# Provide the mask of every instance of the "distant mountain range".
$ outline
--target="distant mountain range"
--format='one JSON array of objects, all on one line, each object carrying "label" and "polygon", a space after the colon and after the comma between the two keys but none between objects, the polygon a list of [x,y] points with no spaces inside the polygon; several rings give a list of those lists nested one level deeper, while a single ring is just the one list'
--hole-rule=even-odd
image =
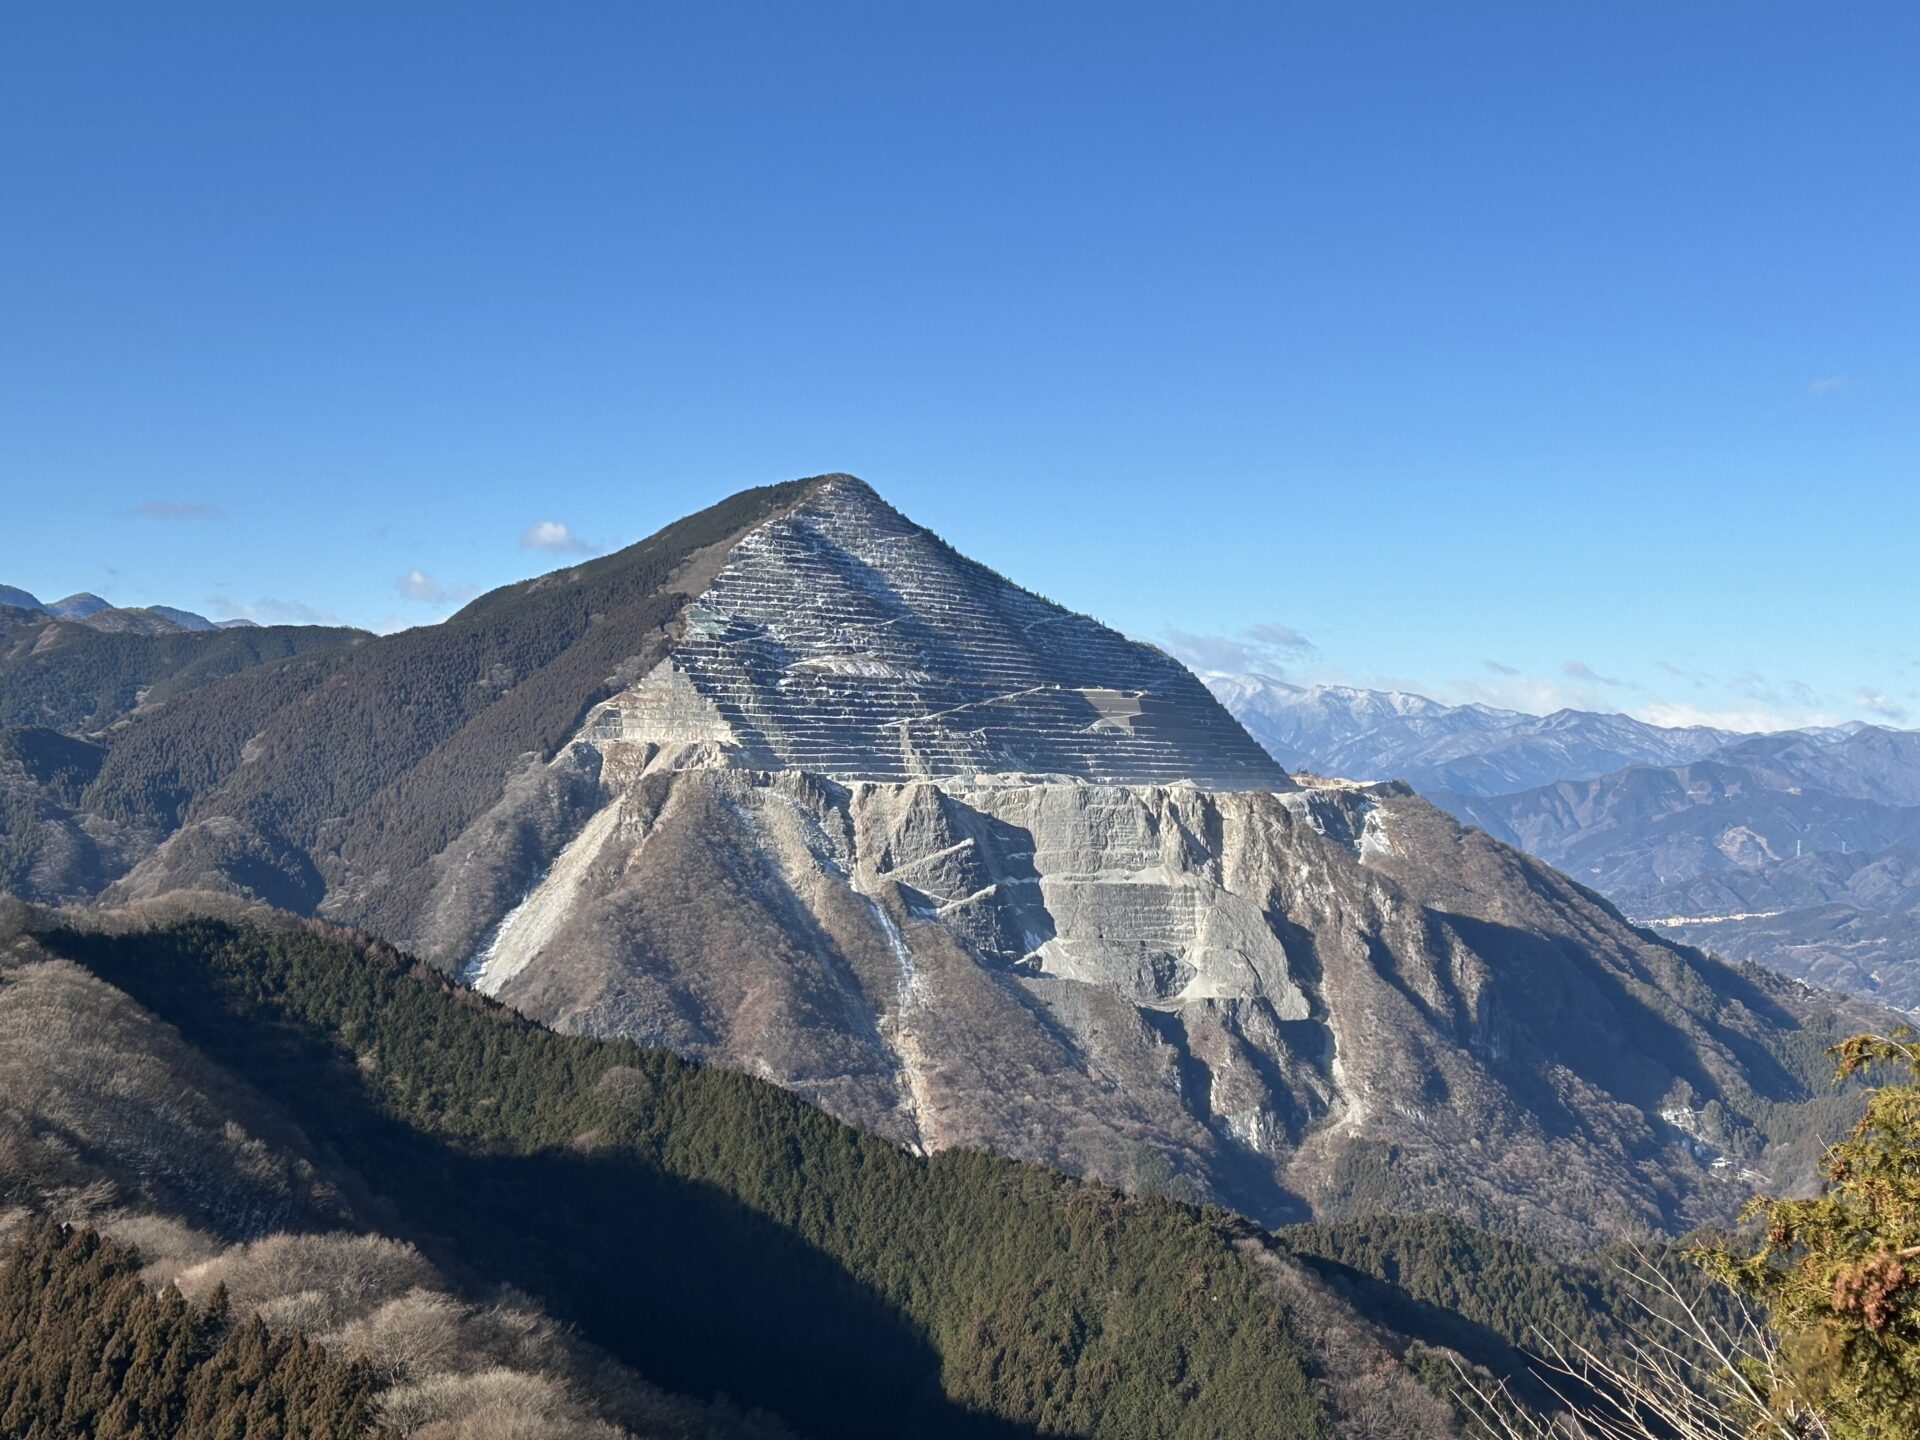
[{"label": "distant mountain range", "polygon": [[1560,780],[1589,778],[1633,764],[1684,764],[1746,737],[1736,732],[1705,727],[1664,728],[1621,715],[1564,709],[1542,716],[1477,704],[1449,705],[1417,694],[1323,685],[1299,686],[1265,675],[1206,672],[1201,677],[1257,739],[1285,766],[1352,778],[1403,780],[1425,795],[1498,795]]},{"label": "distant mountain range", "polygon": [[107,632],[164,633],[168,631],[204,632],[219,629],[255,627],[256,622],[242,618],[214,621],[197,613],[169,606],[118,607],[96,594],[81,591],[54,602],[42,602],[31,593],[17,587],[0,585],[0,605],[80,623]]},{"label": "distant mountain range", "polygon": [[1901,1008],[1920,1009],[1920,733],[1859,724],[1752,735],[1700,727],[1664,728],[1624,716],[1567,710],[1540,717],[1477,705],[1451,706],[1414,694],[1286,683],[1266,676],[1215,673],[1203,677],[1235,715],[1288,767],[1365,780],[1403,779],[1451,813],[1554,864],[1610,897],[1631,916],[1677,938]]}]

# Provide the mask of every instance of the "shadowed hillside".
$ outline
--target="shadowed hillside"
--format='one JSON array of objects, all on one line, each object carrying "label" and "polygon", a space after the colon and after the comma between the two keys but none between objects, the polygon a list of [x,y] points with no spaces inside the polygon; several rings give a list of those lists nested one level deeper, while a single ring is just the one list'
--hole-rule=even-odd
[{"label": "shadowed hillside", "polygon": [[326,1156],[377,1181],[428,1251],[521,1287],[658,1382],[694,1394],[722,1388],[818,1434],[1320,1434],[1320,1410],[1268,1285],[1201,1213],[1163,1201],[1134,1201],[1033,1168],[964,1151],[921,1161],[836,1123],[774,1087],[628,1045],[556,1036],[470,995],[383,946],[362,952],[311,933],[196,921],[149,933],[48,932],[42,944],[85,965],[177,1027],[198,1051],[281,1102]]}]

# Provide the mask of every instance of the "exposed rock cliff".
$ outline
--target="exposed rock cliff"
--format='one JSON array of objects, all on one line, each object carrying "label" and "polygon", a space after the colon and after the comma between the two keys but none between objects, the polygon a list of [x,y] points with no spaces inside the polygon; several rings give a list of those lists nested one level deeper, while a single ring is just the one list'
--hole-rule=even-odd
[{"label": "exposed rock cliff", "polygon": [[[1727,1214],[1771,1144],[1796,1134],[1798,1027],[1812,1006],[1636,932],[1593,895],[1394,788],[1296,782],[1266,763],[1195,680],[1165,656],[1043,602],[957,557],[857,483],[836,478],[732,548],[666,656],[591,714],[548,773],[592,777],[600,801],[513,909],[482,935],[445,928],[438,952],[485,990],[560,1028],[640,1038],[779,1081],[843,1116],[916,1148],[982,1145],[1126,1183],[1173,1184],[1269,1218],[1438,1205],[1490,1222],[1574,1237],[1671,1229]],[[1660,1117],[1663,1109],[1711,1096],[1748,1122],[1738,1162]],[[488,866],[494,820],[440,877],[441,912]]]},{"label": "exposed rock cliff", "polygon": [[1431,1205],[1567,1237],[1671,1229],[1727,1213],[1752,1180],[1659,1117],[1683,1084],[1745,1115],[1805,1093],[1769,1048],[1800,1024],[1781,993],[1643,937],[1588,893],[1399,791],[1206,792],[1186,787],[840,783],[801,771],[672,768],[658,751],[629,772],[603,767],[612,796],[471,963],[478,987],[564,1029],[635,1036],[776,1080],[845,1117],[918,1148],[984,1146],[1129,1183],[1167,1163],[1198,1190],[1267,1218]]}]

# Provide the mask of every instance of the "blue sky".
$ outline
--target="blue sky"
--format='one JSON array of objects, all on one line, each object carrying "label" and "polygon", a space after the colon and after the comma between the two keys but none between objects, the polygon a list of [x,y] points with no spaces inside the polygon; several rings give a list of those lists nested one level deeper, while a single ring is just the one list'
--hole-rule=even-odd
[{"label": "blue sky", "polygon": [[1920,720],[1920,639],[1912,596],[1920,509],[1920,6],[1884,5],[1030,3],[354,5],[13,5],[0,26],[0,583],[271,618],[324,614],[379,628],[440,618],[464,595],[559,564],[568,545],[616,546],[741,486],[838,468],[863,475],[916,519],[1036,590],[1200,659],[1540,707],[1569,701],[1664,718]]}]

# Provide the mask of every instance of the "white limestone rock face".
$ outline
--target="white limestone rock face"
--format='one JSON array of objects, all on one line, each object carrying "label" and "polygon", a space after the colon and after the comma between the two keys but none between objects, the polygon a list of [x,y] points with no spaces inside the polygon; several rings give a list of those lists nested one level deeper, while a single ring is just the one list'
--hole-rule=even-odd
[{"label": "white limestone rock face", "polygon": [[[1273,1170],[1306,1118],[1329,1108],[1331,1037],[1256,903],[1221,886],[1221,807],[1268,798],[1174,788],[1039,784],[946,790],[930,782],[840,784],[795,771],[651,769],[592,819],[479,955],[469,974],[477,987],[562,1028],[629,1035],[762,1075],[915,1148],[978,1144],[1126,1182],[1144,1144],[1201,1178],[1252,1167],[1243,1203],[1286,1210]],[[1231,1117],[1214,1116],[1209,1060],[1229,1074],[1218,1097]],[[1241,1138],[1245,1155],[1221,1155],[1222,1127]]]},{"label": "white limestone rock face", "polygon": [[1731,1005],[1693,988],[1691,1013],[1659,999],[1679,958],[1621,925],[1586,893],[1398,791],[1206,792],[1188,787],[837,781],[803,772],[677,767],[660,751],[633,771],[604,763],[619,788],[487,946],[473,974],[481,989],[561,1029],[628,1036],[763,1076],[915,1150],[977,1145],[1129,1184],[1151,1153],[1207,1195],[1269,1221],[1362,1210],[1379,1202],[1366,1177],[1390,1155],[1397,1202],[1507,1218],[1551,1238],[1647,1233],[1720,1211],[1738,1199],[1634,1104],[1635,1076],[1655,1066],[1639,1024],[1649,1003],[1672,1009],[1702,1072],[1739,1081]]}]

